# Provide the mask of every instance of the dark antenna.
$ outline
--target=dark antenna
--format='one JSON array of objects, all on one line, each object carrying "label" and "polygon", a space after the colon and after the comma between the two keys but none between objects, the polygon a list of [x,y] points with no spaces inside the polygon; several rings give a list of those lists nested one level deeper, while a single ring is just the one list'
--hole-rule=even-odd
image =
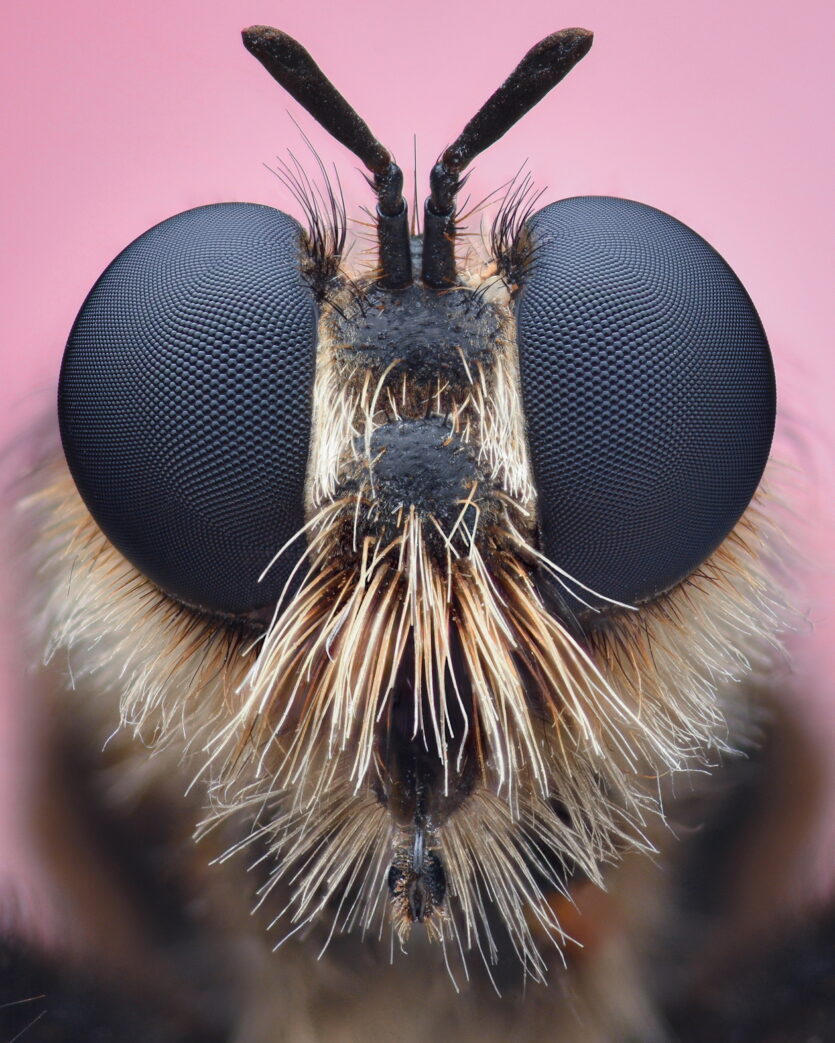
[{"label": "dark antenna", "polygon": [[373,186],[377,195],[377,225],[382,283],[391,288],[404,287],[412,283],[407,204],[402,195],[403,175],[388,151],[375,137],[368,126],[328,79],[303,47],[286,33],[268,26],[253,26],[241,32],[244,45],[299,104],[336,139],[356,155],[373,176]]},{"label": "dark antenna", "polygon": [[468,123],[454,143],[447,148],[430,173],[430,195],[425,202],[422,278],[427,285],[438,288],[450,287],[457,282],[454,242],[455,234],[455,199],[462,183],[460,174],[476,156],[499,139],[507,130],[542,99],[589,51],[594,36],[589,30],[571,28],[550,35],[530,49],[508,78],[491,96]]}]

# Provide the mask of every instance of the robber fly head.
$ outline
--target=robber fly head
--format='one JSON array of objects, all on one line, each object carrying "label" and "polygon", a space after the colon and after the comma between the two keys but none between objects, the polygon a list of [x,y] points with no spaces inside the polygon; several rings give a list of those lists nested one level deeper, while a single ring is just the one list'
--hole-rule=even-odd
[{"label": "robber fly head", "polygon": [[497,914],[529,971],[543,972],[534,934],[561,938],[550,897],[574,872],[599,881],[601,864],[641,839],[641,823],[660,779],[725,741],[722,683],[747,669],[750,645],[774,621],[762,569],[756,493],[769,451],[776,407],[772,364],[762,327],[744,288],[717,253],[686,226],[656,209],[613,197],[576,197],[535,209],[525,185],[511,189],[494,226],[483,265],[465,269],[456,258],[456,196],[469,163],[547,93],[590,50],[591,34],[578,28],[554,34],[533,48],[433,166],[420,235],[411,235],[399,166],[298,43],[272,28],[246,30],[243,42],[295,99],[365,164],[376,196],[377,263],[350,278],[340,264],[345,222],[335,193],[310,206],[310,229],[270,207],[233,203],[201,207],[167,219],[132,243],[98,279],[72,329],[60,378],[59,415],[66,460],[77,490],[59,480],[51,504],[53,547],[71,546],[50,560],[63,573],[49,612],[54,645],[84,650],[83,667],[120,692],[123,719],[152,742],[198,758],[215,814],[252,808],[252,835],[266,839],[291,923],[309,924],[328,909],[338,929],[369,927],[386,905],[402,938],[415,922],[494,952],[489,920]]}]

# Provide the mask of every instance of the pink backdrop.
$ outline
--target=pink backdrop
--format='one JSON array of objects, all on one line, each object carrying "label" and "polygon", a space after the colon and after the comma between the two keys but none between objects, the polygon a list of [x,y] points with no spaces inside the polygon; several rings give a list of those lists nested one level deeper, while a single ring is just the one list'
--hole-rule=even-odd
[{"label": "pink backdrop", "polygon": [[[211,0],[10,4],[0,40],[4,145],[2,219],[3,368],[0,446],[17,439],[34,416],[51,409],[63,344],[78,307],[99,272],[126,243],[160,219],[198,204],[237,198],[297,209],[264,165],[289,146],[304,155],[294,117],[327,160],[336,160],[351,208],[370,199],[354,159],[313,124],[240,46],[238,30],[254,21],[274,23],[301,39],[410,173],[414,133],[417,137],[419,194],[425,195],[429,165],[530,45],[554,29],[580,24],[596,31],[591,54],[554,93],[478,162],[470,182],[475,200],[507,179],[526,158],[546,201],[575,194],[615,194],[651,203],[686,221],[718,248],[742,278],[759,309],[775,353],[784,433],[792,431],[801,484],[799,544],[810,562],[813,589],[801,597],[815,628],[798,636],[794,695],[798,713],[825,749],[835,748],[835,624],[832,611],[835,400],[832,377],[832,5],[823,1],[770,2],[573,0],[565,3],[374,0],[325,4]],[[0,869],[28,875],[17,796],[27,768],[27,711],[14,598],[3,601],[3,660],[0,697]],[[831,878],[833,815],[811,860],[817,886]]]}]

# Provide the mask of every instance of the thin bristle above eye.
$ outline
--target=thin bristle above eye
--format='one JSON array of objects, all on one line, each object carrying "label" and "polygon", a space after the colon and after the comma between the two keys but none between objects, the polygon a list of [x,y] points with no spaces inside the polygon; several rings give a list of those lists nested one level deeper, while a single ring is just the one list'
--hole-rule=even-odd
[{"label": "thin bristle above eye", "polygon": [[526,227],[545,189],[535,189],[530,173],[521,168],[510,182],[491,226],[489,238],[490,255],[508,286],[515,289],[533,259],[533,246]]},{"label": "thin bristle above eye", "polygon": [[307,252],[310,267],[306,274],[318,298],[323,299],[331,282],[338,275],[344,255],[347,232],[347,211],[338,172],[334,166],[332,179],[319,154],[301,130],[304,141],[318,168],[319,177],[314,181],[294,153],[288,150],[289,162],[278,157],[275,168],[268,167],[279,179],[300,206],[307,225]]}]

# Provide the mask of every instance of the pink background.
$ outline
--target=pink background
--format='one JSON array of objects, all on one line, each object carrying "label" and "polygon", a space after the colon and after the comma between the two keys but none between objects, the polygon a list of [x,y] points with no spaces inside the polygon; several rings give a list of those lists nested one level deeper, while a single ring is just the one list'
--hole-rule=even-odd
[{"label": "pink background", "polygon": [[[556,91],[476,163],[470,186],[476,200],[511,176],[525,158],[547,201],[576,194],[615,194],[648,202],[684,220],[712,243],[741,276],[760,312],[775,354],[785,446],[798,467],[798,543],[807,561],[812,588],[798,599],[814,625],[797,635],[792,695],[798,716],[825,751],[835,748],[832,496],[835,488],[832,316],[833,236],[832,4],[823,0],[791,3],[588,0],[561,3],[373,0],[362,4],[202,0],[134,3],[108,2],[8,4],[0,39],[3,119],[2,217],[3,375],[0,385],[0,446],[19,441],[33,418],[51,409],[63,344],[78,307],[100,271],[125,244],[157,221],[194,205],[238,198],[297,211],[287,193],[263,165],[288,147],[305,156],[293,115],[327,161],[336,160],[353,216],[371,198],[353,157],[327,137],[243,50],[237,33],[251,22],[275,23],[300,39],[411,175],[413,134],[417,134],[419,196],[425,196],[429,166],[531,44],[555,29],[578,24],[593,29],[597,38],[589,56]],[[27,738],[32,706],[26,694],[15,597],[7,593],[2,603],[3,669],[0,688],[0,875],[11,870],[24,897],[39,890],[27,856],[22,792],[30,759]],[[807,862],[816,889],[832,881],[834,817],[831,813]]]}]

